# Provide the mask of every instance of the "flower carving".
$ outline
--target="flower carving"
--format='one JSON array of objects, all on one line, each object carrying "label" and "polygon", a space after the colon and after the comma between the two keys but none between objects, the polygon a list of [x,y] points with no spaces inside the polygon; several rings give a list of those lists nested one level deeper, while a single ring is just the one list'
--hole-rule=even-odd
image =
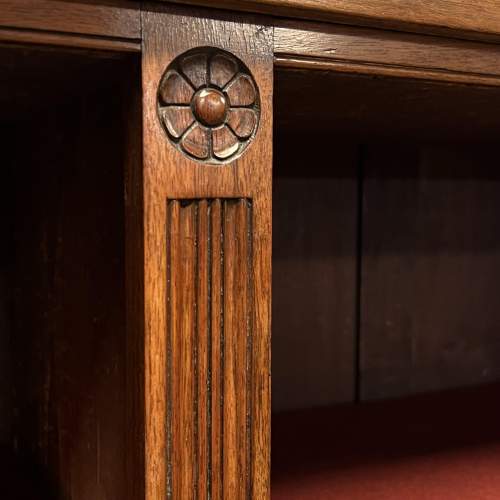
[{"label": "flower carving", "polygon": [[209,164],[225,164],[240,156],[255,136],[260,118],[260,102],[258,90],[252,75],[243,62],[228,52],[213,48],[199,48],[187,52],[179,56],[170,64],[162,78],[158,92],[158,114],[163,127],[174,146],[191,158]]}]

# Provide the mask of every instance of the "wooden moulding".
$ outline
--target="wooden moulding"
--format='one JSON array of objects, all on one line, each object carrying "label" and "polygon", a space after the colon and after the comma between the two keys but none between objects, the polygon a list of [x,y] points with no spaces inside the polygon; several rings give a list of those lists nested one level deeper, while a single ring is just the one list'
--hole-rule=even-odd
[{"label": "wooden moulding", "polygon": [[440,38],[435,36],[406,34],[365,28],[355,28],[315,23],[293,23],[285,20],[275,27],[275,35],[274,48],[277,66],[293,68],[313,69],[420,79],[469,84],[493,86],[500,86],[500,47],[493,44]]},{"label": "wooden moulding", "polygon": [[31,43],[47,45],[78,47],[89,49],[115,50],[128,52],[133,51],[140,51],[141,30],[140,25],[140,3],[129,0],[87,0],[83,2],[76,2],[69,0],[0,0],[0,42]]},{"label": "wooden moulding", "polygon": [[[271,28],[255,24],[252,19],[212,18],[213,12],[145,4],[143,15],[144,229],[145,400],[146,460],[146,500],[208,498],[220,500],[267,499],[270,495],[269,463],[270,459],[270,313],[273,49]],[[169,106],[170,98],[159,91],[163,75],[177,57],[197,47],[211,47],[230,53],[244,63],[253,78],[260,97],[260,119],[255,136],[243,153],[228,163],[215,164],[191,157],[173,144],[164,127],[157,105]],[[206,85],[203,74],[189,68],[190,80]]]},{"label": "wooden moulding", "polygon": [[433,2],[417,2],[410,0],[245,0],[173,0],[178,3],[199,5],[303,19],[324,21],[354,25],[374,26],[388,29],[445,35],[461,38],[498,39],[500,32],[500,11],[497,0],[484,0],[477,4],[463,0],[437,0]]}]

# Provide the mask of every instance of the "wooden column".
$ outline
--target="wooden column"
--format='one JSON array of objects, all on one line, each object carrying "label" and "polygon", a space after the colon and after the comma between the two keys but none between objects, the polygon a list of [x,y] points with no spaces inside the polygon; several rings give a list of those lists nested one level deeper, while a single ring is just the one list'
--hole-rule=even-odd
[{"label": "wooden column", "polygon": [[270,357],[272,122],[273,57],[272,30],[252,18],[214,17],[213,11],[146,5],[143,15],[143,92],[144,152],[143,181],[144,213],[144,358],[145,364],[146,500],[225,499],[269,499]]}]

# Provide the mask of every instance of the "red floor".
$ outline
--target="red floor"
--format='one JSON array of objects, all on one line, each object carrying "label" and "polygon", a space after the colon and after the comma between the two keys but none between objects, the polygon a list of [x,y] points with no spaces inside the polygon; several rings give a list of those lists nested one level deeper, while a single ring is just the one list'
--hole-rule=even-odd
[{"label": "red floor", "polygon": [[403,400],[307,411],[273,416],[273,455],[272,500],[379,500],[500,500],[500,385],[480,388],[409,398]]}]

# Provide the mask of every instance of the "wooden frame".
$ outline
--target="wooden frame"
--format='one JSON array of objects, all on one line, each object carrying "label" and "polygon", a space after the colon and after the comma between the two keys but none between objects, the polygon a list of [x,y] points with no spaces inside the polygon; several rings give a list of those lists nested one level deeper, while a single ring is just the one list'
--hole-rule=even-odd
[{"label": "wooden frame", "polygon": [[[385,8],[370,2],[267,0],[247,2],[219,1],[217,7],[308,18],[452,34],[455,39],[305,21],[278,20],[249,14],[236,16],[213,10],[147,3],[142,6],[137,2],[122,0],[60,3],[53,0],[0,0],[0,41],[125,52],[142,52],[142,115],[139,95],[131,96],[136,104],[136,120],[143,123],[143,143],[130,131],[131,156],[127,168],[127,258],[128,272],[129,384],[135,394],[129,403],[131,428],[129,448],[136,451],[129,459],[130,499],[183,499],[201,497],[263,500],[270,497],[270,337],[273,74],[274,68],[333,71],[495,87],[500,84],[500,46],[456,39],[462,37],[486,37],[499,35],[500,11],[492,0],[485,3],[479,16],[472,16],[463,2],[443,0],[430,12],[384,0]],[[260,99],[260,120],[255,137],[240,157],[226,164],[210,165],[189,158],[170,144],[158,114],[158,87],[166,70],[175,58],[189,50],[207,46],[228,52],[243,62],[252,74]],[[213,5],[210,1],[180,2]]]},{"label": "wooden frame", "polygon": [[283,21],[276,24],[274,45],[275,61],[276,66],[292,68],[319,69],[352,73],[378,75],[494,86],[499,84],[500,47],[496,45],[419,35],[391,32],[374,29],[354,28],[315,23],[303,23],[299,24],[288,21]]},{"label": "wooden frame", "polygon": [[[145,258],[146,498],[190,498],[210,493],[213,498],[270,498],[269,461],[270,390],[269,385],[269,305],[271,146],[271,116],[272,68],[318,69],[492,86],[498,86],[497,64],[500,60],[500,50],[493,46],[421,36],[388,33],[377,30],[334,27],[325,24],[280,22],[274,25],[274,48],[271,43],[271,29],[247,17],[243,26],[211,12],[147,6],[143,21],[144,153]],[[228,50],[242,59],[254,73],[262,98],[263,121],[257,141],[241,159],[225,167],[201,166],[167,145],[156,115],[157,84],[170,61],[187,50],[208,45]],[[248,312],[253,312],[252,338],[251,357],[254,367],[250,380],[240,369],[248,364],[248,344],[242,341],[241,332],[248,331]],[[244,406],[250,409],[251,444],[245,444]],[[230,295],[211,295],[223,282]],[[212,393],[203,390],[208,372]],[[260,45],[258,32],[265,34],[265,46]],[[227,246],[227,237],[233,238],[237,247]],[[176,293],[184,283],[191,283],[187,290]],[[175,367],[175,360],[183,360],[184,368]],[[236,198],[234,209],[225,204]],[[253,302],[246,294],[253,289]],[[221,264],[213,257],[223,255]],[[220,385],[221,376],[229,383]],[[243,303],[237,300],[243,292]],[[252,255],[250,266],[245,262]]]}]

